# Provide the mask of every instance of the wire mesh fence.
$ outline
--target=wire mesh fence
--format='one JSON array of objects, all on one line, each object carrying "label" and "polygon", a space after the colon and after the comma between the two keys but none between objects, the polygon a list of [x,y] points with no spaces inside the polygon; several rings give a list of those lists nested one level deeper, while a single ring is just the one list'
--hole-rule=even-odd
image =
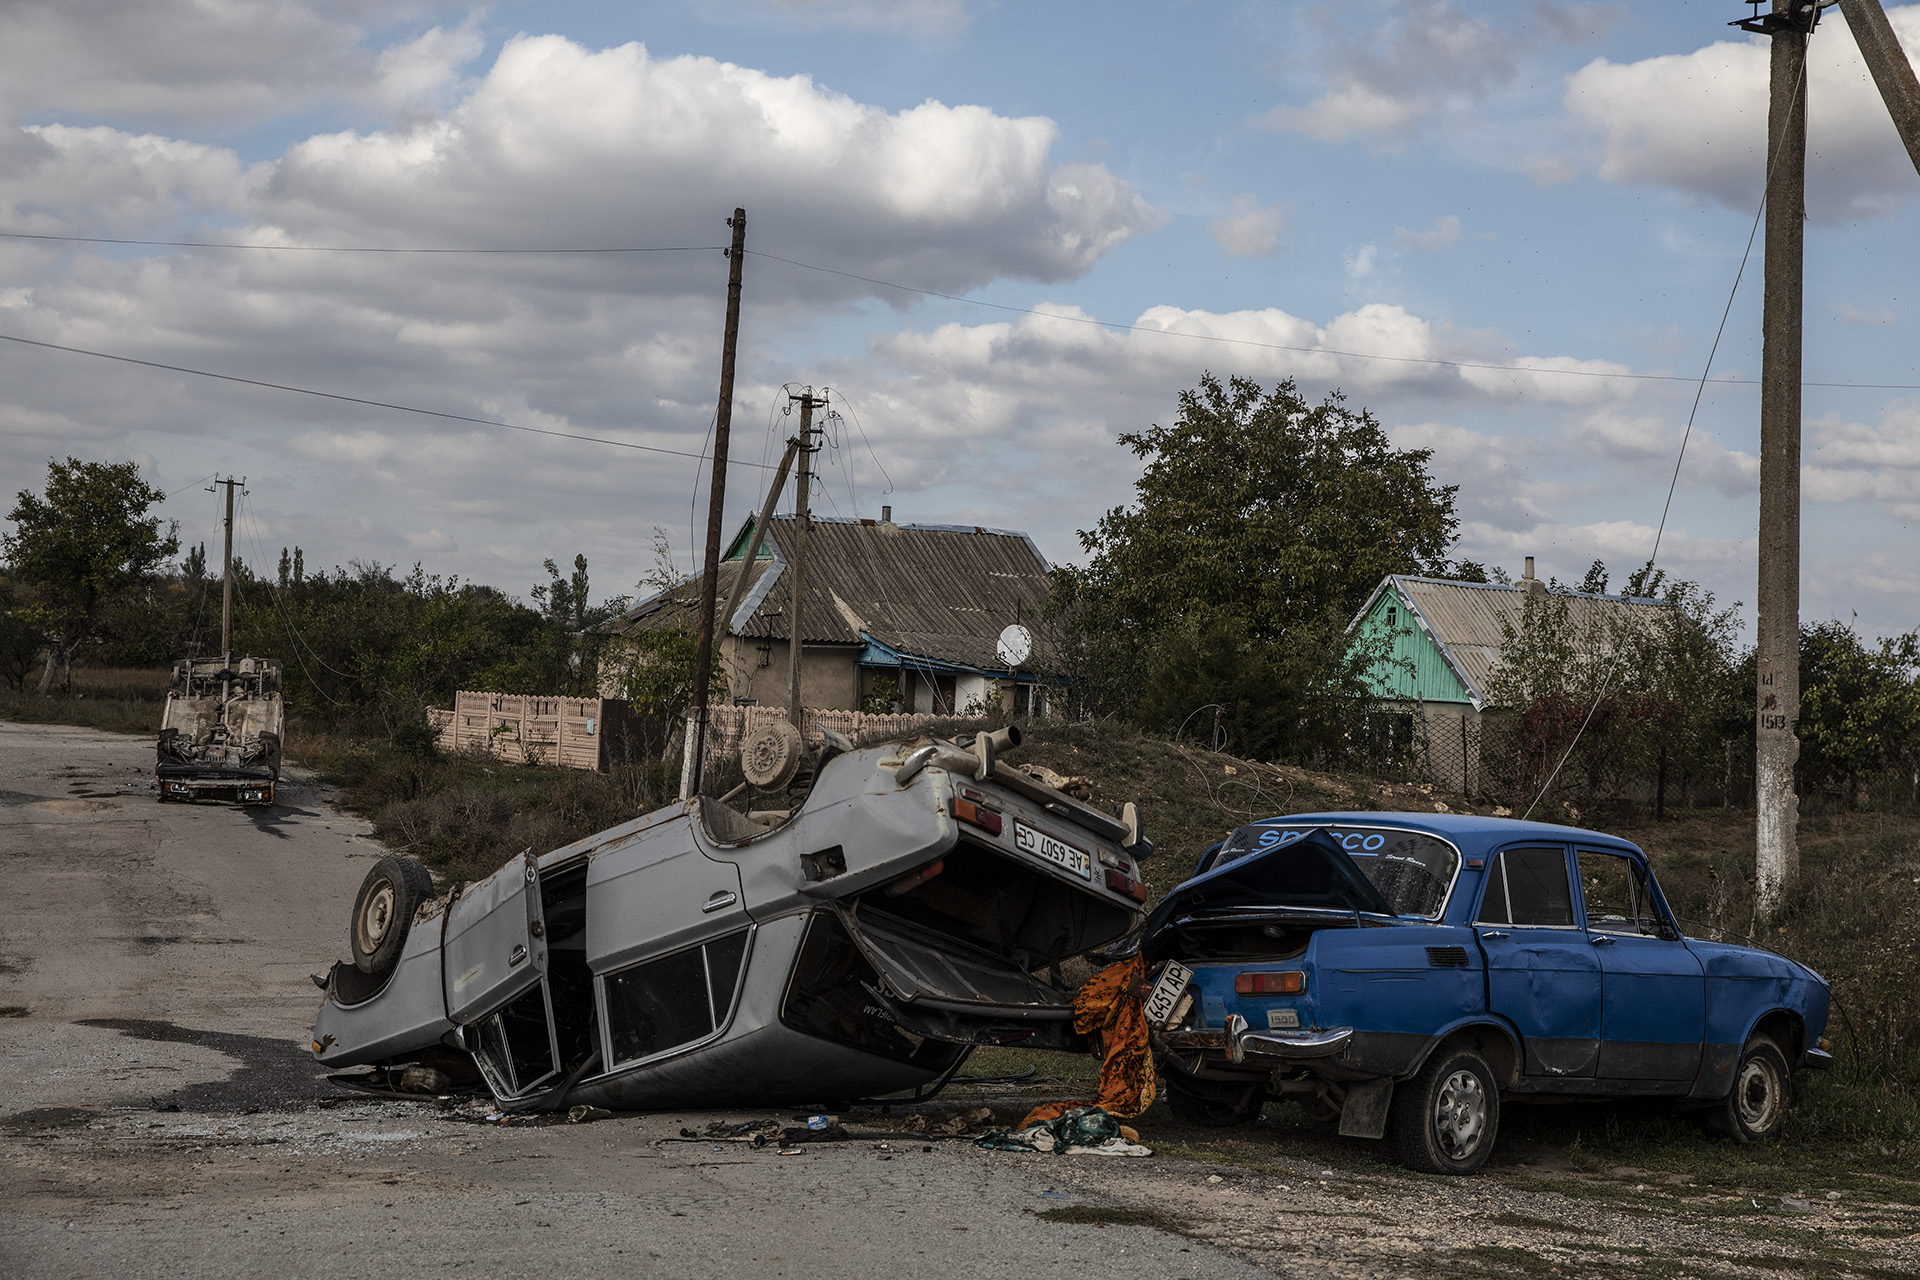
[{"label": "wire mesh fence", "polygon": [[[1388,781],[1427,784],[1436,791],[1523,813],[1609,812],[1631,816],[1707,808],[1750,809],[1755,788],[1752,736],[1683,737],[1628,712],[1591,718],[1476,710],[1453,705],[1385,704],[1355,716],[1337,746],[1315,763]],[[1802,809],[1857,809],[1892,812],[1920,811],[1920,771],[1886,766],[1800,787]]]}]

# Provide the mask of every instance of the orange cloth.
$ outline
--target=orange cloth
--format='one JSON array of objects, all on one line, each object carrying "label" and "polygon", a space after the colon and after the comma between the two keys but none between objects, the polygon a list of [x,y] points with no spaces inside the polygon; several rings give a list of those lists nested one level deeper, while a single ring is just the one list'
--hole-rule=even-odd
[{"label": "orange cloth", "polygon": [[1092,1104],[1075,1101],[1045,1104],[1028,1113],[1019,1128],[1050,1120],[1075,1107],[1095,1105],[1118,1117],[1135,1117],[1150,1107],[1158,1093],[1143,999],[1136,990],[1146,977],[1145,959],[1138,955],[1097,972],[1076,994],[1072,1003],[1076,1032],[1097,1036],[1105,1052],[1097,1096]]}]

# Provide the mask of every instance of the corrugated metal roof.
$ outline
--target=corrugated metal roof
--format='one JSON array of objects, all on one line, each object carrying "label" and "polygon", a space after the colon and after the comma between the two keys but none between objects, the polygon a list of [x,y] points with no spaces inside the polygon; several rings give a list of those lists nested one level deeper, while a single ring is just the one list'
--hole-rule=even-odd
[{"label": "corrugated metal roof", "polygon": [[[1487,690],[1504,641],[1503,626],[1521,627],[1526,595],[1525,585],[1482,584],[1390,574],[1378,585],[1349,626],[1349,632],[1375,633],[1382,628],[1382,597],[1391,594],[1406,602],[1419,635],[1397,634],[1393,640],[1391,657],[1396,660],[1376,667],[1372,677],[1380,696],[1411,698],[1417,694],[1429,701],[1458,700],[1459,693],[1449,694],[1434,665],[1441,662],[1464,687],[1464,697],[1478,708],[1488,704]],[[1648,621],[1671,604],[1647,598],[1568,593],[1560,597],[1566,601],[1577,653],[1581,638],[1604,631],[1598,623],[1622,616]]]},{"label": "corrugated metal roof", "polygon": [[[1390,580],[1417,610],[1473,694],[1483,702],[1504,641],[1503,626],[1520,628],[1526,594],[1524,587],[1470,583],[1396,575]],[[1648,621],[1670,605],[1644,598],[1571,594],[1564,596],[1574,637],[1586,637],[1605,616],[1621,615]]]},{"label": "corrugated metal roof", "polygon": [[[861,645],[863,634],[905,653],[987,670],[1003,668],[994,651],[1002,629],[1018,621],[1033,630],[1049,599],[1048,565],[1026,534],[968,526],[915,526],[815,517],[807,541],[803,625],[807,643]],[[744,637],[787,641],[795,526],[791,515],[772,518],[767,534],[776,556],[754,562],[742,612],[754,602],[767,575],[775,575],[764,597],[735,630]],[[665,598],[655,597],[632,610],[610,629],[624,630],[626,626],[692,625],[698,598],[697,581]],[[721,564],[717,584],[722,607],[744,562],[735,560]],[[1037,652],[1027,665],[1045,665],[1046,655]],[[744,555],[744,538],[736,536],[732,548]]]}]

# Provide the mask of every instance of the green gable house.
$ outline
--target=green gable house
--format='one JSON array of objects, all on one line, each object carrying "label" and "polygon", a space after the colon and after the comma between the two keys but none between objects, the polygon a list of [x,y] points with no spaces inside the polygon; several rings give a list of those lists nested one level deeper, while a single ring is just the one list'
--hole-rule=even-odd
[{"label": "green gable house", "polygon": [[[1547,596],[1548,585],[1535,577],[1530,555],[1521,581],[1508,585],[1394,575],[1385,576],[1347,627],[1351,645],[1386,639],[1386,655],[1371,668],[1369,682],[1383,709],[1413,716],[1412,749],[1432,784],[1467,794],[1478,794],[1482,785],[1479,754],[1481,717],[1498,709],[1489,698],[1492,674],[1499,661],[1506,625],[1518,631],[1528,595]],[[1672,606],[1646,598],[1573,593],[1566,597],[1575,635],[1595,634],[1596,613],[1626,612],[1630,618],[1643,619],[1652,611]]]}]

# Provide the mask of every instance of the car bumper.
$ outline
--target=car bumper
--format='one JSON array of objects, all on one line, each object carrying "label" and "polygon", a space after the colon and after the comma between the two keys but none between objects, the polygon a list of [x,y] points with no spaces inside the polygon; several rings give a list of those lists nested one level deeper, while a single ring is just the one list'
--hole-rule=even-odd
[{"label": "car bumper", "polygon": [[1262,1065],[1270,1061],[1277,1065],[1297,1061],[1310,1061],[1334,1056],[1344,1051],[1353,1038],[1354,1029],[1350,1027],[1284,1032],[1250,1030],[1237,1014],[1229,1017],[1224,1036],[1228,1060],[1237,1065],[1245,1063],[1250,1059]]}]

